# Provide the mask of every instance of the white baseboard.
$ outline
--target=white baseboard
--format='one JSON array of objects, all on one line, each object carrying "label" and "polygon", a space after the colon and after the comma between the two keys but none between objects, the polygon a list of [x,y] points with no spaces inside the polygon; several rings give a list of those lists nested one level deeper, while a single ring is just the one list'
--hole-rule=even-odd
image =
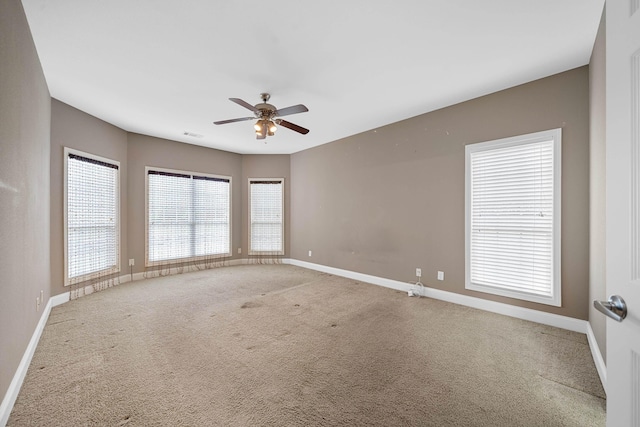
[{"label": "white baseboard", "polygon": [[[149,273],[149,277],[145,277],[145,271],[132,274],[125,274],[118,277],[118,283],[123,284],[148,278],[160,277],[158,276],[152,276],[153,273]],[[194,267],[188,266],[181,269],[173,267],[168,267],[165,272],[163,269],[163,276],[178,274],[179,270],[189,272],[202,271]],[[249,260],[245,258],[241,259],[236,259],[225,261],[225,266],[232,266],[250,264]],[[95,292],[93,286],[94,285],[88,285],[78,289],[78,296],[83,297],[81,296],[89,295]],[[68,291],[55,297],[56,298],[65,298],[61,303],[66,302],[70,300],[70,291]],[[55,306],[60,304],[60,303],[53,305]]]},{"label": "white baseboard", "polygon": [[[587,334],[588,340],[597,370],[603,385],[606,391],[606,368],[591,328],[590,324],[586,321],[510,305],[426,287],[424,296],[509,316]],[[0,426],[5,427],[25,377],[32,358],[49,316],[51,308],[66,303],[71,298],[68,291],[50,298],[44,310],[11,383],[0,406]],[[377,285],[407,292],[412,288],[413,284],[398,281],[293,259],[281,258],[282,264],[289,264]],[[144,273],[136,273],[132,275],[127,275],[120,276],[120,284],[144,279]],[[243,265],[251,263],[247,258],[228,260],[228,266]],[[87,286],[84,290],[87,294],[93,292],[93,287]]]},{"label": "white baseboard", "polygon": [[586,332],[590,349],[597,371],[606,394],[607,386],[607,369],[599,347],[597,343],[596,338],[590,323],[587,323],[587,332]]},{"label": "white baseboard", "polygon": [[[449,302],[534,322],[582,333],[587,333],[587,321],[511,305],[469,296],[441,290],[425,287],[425,296],[431,298]],[[298,260],[290,259],[290,264],[352,279],[407,292],[412,288],[413,284],[379,277]]]},{"label": "white baseboard", "polygon": [[407,291],[411,288],[412,284],[408,282],[407,283],[356,272],[308,262],[294,259],[290,259],[289,264],[335,275],[369,283],[402,291]]},{"label": "white baseboard", "polygon": [[0,406],[0,426],[4,427],[8,421],[10,415],[22,385],[36,348],[49,316],[52,307],[58,305],[68,300],[68,294],[62,294],[54,297],[51,297],[44,308],[43,312],[31,338]]},{"label": "white baseboard", "polygon": [[69,301],[69,292],[66,292],[61,294],[54,296],[50,298],[51,306],[52,308],[60,305],[65,303]]},{"label": "white baseboard", "polygon": [[[182,267],[174,266],[168,266],[155,271],[159,273],[154,276],[154,270],[150,270],[147,272],[142,272],[133,274],[133,281],[149,278],[160,277],[160,271],[163,276],[167,276],[184,273],[202,271],[203,269],[192,265],[180,266]],[[249,264],[249,260],[245,258],[241,258],[237,259],[232,259],[213,263],[217,265],[211,268],[217,268],[227,266],[232,266]],[[131,276],[128,274],[120,277],[120,283],[125,283],[131,281]],[[145,274],[149,276],[145,278]]]},{"label": "white baseboard", "polygon": [[[601,353],[591,326],[588,321],[568,317],[482,299],[431,288],[425,287],[425,296],[432,298],[517,318],[586,334],[593,359],[599,376],[606,393],[607,376],[605,363]],[[413,287],[413,283],[407,283],[379,277],[293,259],[289,259],[284,263],[315,270],[352,279],[407,292]]]},{"label": "white baseboard", "polygon": [[[50,314],[52,308],[63,304],[70,301],[70,290],[51,297],[50,298],[43,311],[40,319],[25,351],[7,391],[0,405],[0,427],[4,427],[8,421],[10,414],[18,395],[40,338]],[[131,275],[119,276],[120,283],[125,283],[131,281]],[[133,280],[139,280],[144,278],[144,273],[137,273],[133,275]],[[86,286],[83,290],[84,294],[89,294],[93,292],[93,286]]]},{"label": "white baseboard", "polygon": [[142,272],[138,273],[134,273],[133,275],[129,274],[127,274],[119,276],[119,280],[120,284],[121,284],[144,279],[144,274],[145,273]]}]

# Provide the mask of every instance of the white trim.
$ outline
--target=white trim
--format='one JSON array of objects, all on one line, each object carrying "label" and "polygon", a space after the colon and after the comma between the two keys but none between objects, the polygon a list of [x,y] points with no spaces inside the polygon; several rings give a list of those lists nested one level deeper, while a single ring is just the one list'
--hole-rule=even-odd
[{"label": "white trim", "polygon": [[[133,273],[133,280],[130,274],[122,275],[118,277],[114,277],[113,280],[118,280],[120,285],[133,281],[141,280],[145,278],[143,273]],[[54,299],[53,307],[63,304],[71,300],[71,291],[67,291],[62,294],[57,295],[51,299]],[[78,297],[85,296],[94,293],[93,285],[89,284],[79,288],[76,292]]]},{"label": "white trim", "polygon": [[[425,296],[431,298],[479,309],[512,317],[586,334],[587,328],[587,321],[564,316],[487,300],[436,289],[425,287]],[[315,270],[373,284],[407,292],[413,287],[413,283],[406,283],[398,281],[317,264],[291,259],[289,263],[296,266]]]},{"label": "white trim", "polygon": [[[145,271],[132,274],[127,274],[116,277],[120,284],[115,286],[122,285],[126,283],[147,279]],[[51,298],[57,299],[53,303],[53,307],[70,301],[71,290]],[[226,265],[223,266],[250,265],[250,260],[245,258],[240,259],[236,259],[225,261]],[[94,293],[93,285],[90,284],[79,288],[78,291],[79,297],[85,296]],[[147,277],[150,279],[158,277],[163,277],[169,275],[174,275],[179,274],[177,270],[181,267],[167,267],[168,273],[165,269],[163,276],[153,276]],[[195,267],[189,265],[181,268],[188,268],[187,272],[203,271]],[[282,264],[289,264],[288,259],[286,261],[282,258]]]},{"label": "white trim", "polygon": [[[509,305],[425,287],[425,296],[432,298],[509,316],[587,334],[589,344],[600,379],[606,391],[606,367],[598,347],[590,324],[586,321]],[[39,340],[50,314],[51,308],[65,303],[70,300],[70,292],[65,292],[50,298],[46,306],[10,385],[0,406],[0,426],[4,427],[8,421],[12,409],[18,395]],[[412,288],[413,284],[398,281],[317,264],[286,258],[280,258],[283,265],[291,265],[327,273],[407,292]],[[228,260],[229,266],[244,265],[250,263],[247,258]],[[123,275],[119,277],[121,283],[131,282],[131,275]],[[144,273],[134,273],[133,281],[144,279]]]},{"label": "white trim", "polygon": [[590,323],[587,321],[587,332],[586,332],[589,345],[594,362],[601,382],[606,394],[607,384],[607,369],[599,347],[593,330]]},{"label": "white trim", "polygon": [[[145,267],[156,267],[168,262],[174,263],[189,262],[197,262],[202,261],[208,258],[223,258],[232,256],[233,228],[233,183],[232,176],[220,175],[194,171],[188,171],[149,166],[145,166]],[[191,180],[194,176],[198,176],[228,180],[229,184],[229,244],[227,253],[215,254],[177,259],[164,260],[158,261],[149,261],[149,171],[165,172],[191,176]]]},{"label": "white trim", "polygon": [[22,385],[36,348],[42,333],[47,322],[52,308],[63,304],[69,301],[70,296],[70,292],[62,292],[64,293],[50,297],[44,309],[40,319],[29,343],[0,406],[0,426],[4,427],[8,421],[10,415]]},{"label": "white trim", "polygon": [[[45,307],[16,371],[0,406],[0,426],[5,426],[8,421],[11,411],[16,400],[22,385],[36,348],[49,316],[52,306],[59,304],[62,298],[58,296],[50,298]],[[68,294],[61,294],[64,296]]]},{"label": "white trim", "polygon": [[[119,285],[135,281],[143,280],[147,279],[145,271],[132,274],[127,274],[116,277],[119,281]],[[180,268],[187,268],[189,272],[204,271],[188,264],[186,267],[178,267],[173,266],[163,269],[164,273],[163,276],[150,276],[149,279],[171,275],[179,274],[177,270]],[[224,261],[225,265],[214,268],[219,268],[228,266],[247,265],[253,265],[253,259],[243,258],[235,259]],[[70,301],[70,291],[68,291],[51,298],[54,299],[53,307]],[[79,289],[80,297],[94,293],[93,285],[87,285]],[[291,264],[290,259],[274,257],[273,260],[277,259],[283,264]],[[151,270],[149,274],[153,274]]]},{"label": "white trim", "polygon": [[69,286],[71,282],[68,269],[68,163],[69,155],[71,154],[117,166],[116,183],[116,210],[117,214],[116,229],[117,242],[116,255],[116,265],[112,268],[96,272],[91,272],[79,277],[73,278],[81,281],[89,280],[96,277],[105,271],[109,274],[117,273],[121,271],[120,259],[121,253],[121,203],[120,199],[121,191],[120,187],[121,183],[120,177],[121,173],[121,166],[119,161],[74,149],[69,147],[64,147],[63,196],[63,242],[64,250],[63,254],[64,262],[64,286]]},{"label": "white trim", "polygon": [[131,274],[121,275],[119,278],[120,284],[128,283],[129,282],[141,280],[145,278],[144,276],[144,272],[140,272],[138,273],[134,273],[132,276]]},{"label": "white trim", "polygon": [[[494,140],[465,145],[465,288],[471,290],[560,307],[562,306],[561,297],[561,200],[562,178],[562,128],[548,130]],[[514,289],[506,289],[488,284],[471,283],[471,212],[472,208],[471,195],[472,180],[471,175],[471,158],[474,153],[540,142],[553,140],[553,213],[552,236],[553,240],[552,247],[552,274],[551,293],[547,295],[540,295]]]},{"label": "white trim", "polygon": [[412,285],[411,283],[407,283],[356,272],[308,262],[295,259],[290,259],[289,264],[335,275],[369,283],[397,290],[408,292]]},{"label": "white trim", "polygon": [[[279,256],[284,255],[285,245],[285,178],[250,178],[248,180],[248,246],[248,255],[272,255]],[[251,205],[252,189],[251,185],[253,181],[258,181],[281,182],[281,187],[282,195],[281,199],[282,203],[281,210],[282,208],[282,222],[281,237],[282,251],[256,251],[252,250],[252,242],[251,235],[252,237]]]},{"label": "white trim", "polygon": [[61,294],[59,294],[50,298],[51,306],[52,308],[63,304],[69,301],[70,299],[70,291],[69,293],[68,291]]},{"label": "white trim", "polygon": [[[38,323],[20,362],[12,380],[0,405],[0,427],[4,427],[8,421],[10,415],[22,385],[42,333],[49,317],[52,308],[66,303],[70,301],[70,290],[60,294],[50,297],[45,307]],[[227,262],[229,266],[248,264],[248,259],[235,259]],[[132,281],[130,273],[129,274],[119,276],[120,285]],[[87,295],[93,292],[93,287],[89,285],[82,288],[83,295]],[[133,281],[145,279],[144,273],[135,273],[133,276]],[[288,264],[288,260],[283,260],[283,264]]]}]

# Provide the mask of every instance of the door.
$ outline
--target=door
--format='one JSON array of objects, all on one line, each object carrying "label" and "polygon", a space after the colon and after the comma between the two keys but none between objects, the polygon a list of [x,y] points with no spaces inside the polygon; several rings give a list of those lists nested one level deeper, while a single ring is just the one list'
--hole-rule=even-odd
[{"label": "door", "polygon": [[607,318],[607,425],[611,427],[628,426],[640,426],[640,9],[640,0],[607,0],[606,5],[606,208],[606,282],[608,295],[619,294],[626,302],[628,311],[626,319],[620,322]]}]

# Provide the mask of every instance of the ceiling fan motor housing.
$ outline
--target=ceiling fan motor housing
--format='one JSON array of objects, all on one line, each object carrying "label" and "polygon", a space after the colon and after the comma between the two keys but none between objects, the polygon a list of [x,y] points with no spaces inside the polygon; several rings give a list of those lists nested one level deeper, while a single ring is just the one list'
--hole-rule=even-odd
[{"label": "ceiling fan motor housing", "polygon": [[256,104],[255,107],[258,111],[255,114],[257,118],[267,119],[271,119],[275,117],[276,107],[270,104],[266,103],[259,103],[261,104]]}]

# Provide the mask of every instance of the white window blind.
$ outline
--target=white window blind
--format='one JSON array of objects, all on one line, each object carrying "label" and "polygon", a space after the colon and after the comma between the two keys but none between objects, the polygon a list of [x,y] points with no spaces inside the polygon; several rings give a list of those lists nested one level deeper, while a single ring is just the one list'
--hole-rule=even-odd
[{"label": "white window blind", "polygon": [[66,272],[65,282],[87,280],[98,274],[109,274],[119,271],[119,163],[78,154],[65,149],[66,169]]},{"label": "white window blind", "polygon": [[147,266],[163,261],[178,261],[196,260],[214,256],[230,256],[230,178],[196,174],[148,169],[148,219],[148,232]]},{"label": "white window blind", "polygon": [[560,305],[559,244],[560,129],[467,146],[467,288],[507,296],[554,305]]},{"label": "white window blind", "polygon": [[249,183],[250,191],[250,254],[265,254],[280,255],[284,254],[283,192],[284,179],[250,179]]}]

